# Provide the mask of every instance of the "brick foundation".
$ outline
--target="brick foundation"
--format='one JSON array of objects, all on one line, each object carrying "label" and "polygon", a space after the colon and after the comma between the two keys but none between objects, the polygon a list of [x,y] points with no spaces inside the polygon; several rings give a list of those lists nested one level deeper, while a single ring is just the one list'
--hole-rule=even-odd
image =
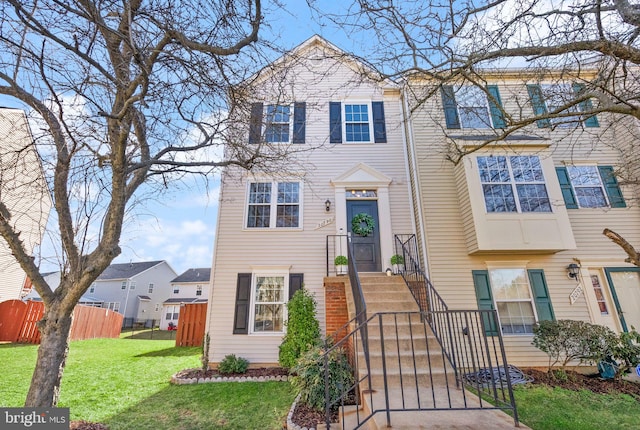
[{"label": "brick foundation", "polygon": [[[324,279],[325,299],[325,310],[326,332],[327,335],[337,334],[335,341],[339,341],[341,337],[336,331],[345,325],[349,320],[346,295],[346,290],[348,278],[329,277]],[[346,332],[341,335],[346,334]]]}]

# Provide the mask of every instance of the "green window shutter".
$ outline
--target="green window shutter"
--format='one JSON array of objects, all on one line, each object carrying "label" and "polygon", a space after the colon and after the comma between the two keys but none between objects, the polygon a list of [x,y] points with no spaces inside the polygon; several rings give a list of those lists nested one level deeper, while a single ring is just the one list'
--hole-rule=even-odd
[{"label": "green window shutter", "polygon": [[[531,84],[527,86],[527,90],[533,107],[534,115],[539,116],[548,113],[544,100],[542,90],[540,85],[535,85]],[[538,128],[550,127],[550,121],[547,117],[546,119],[541,119],[536,121]]]},{"label": "green window shutter", "polygon": [[568,172],[566,167],[556,167],[556,171],[558,179],[560,185],[566,208],[569,209],[578,209],[578,205],[570,180]]},{"label": "green window shutter", "polygon": [[342,143],[342,132],[341,125],[342,127],[341,110],[341,102],[329,102],[330,118],[330,143]]},{"label": "green window shutter", "polygon": [[444,111],[445,117],[446,127],[449,129],[460,129],[461,127],[457,111],[457,107],[455,99],[455,93],[452,86],[443,85],[440,89]]},{"label": "green window shutter", "polygon": [[372,102],[372,111],[374,134],[374,143],[385,143],[387,142],[384,110],[384,106],[383,102]]},{"label": "green window shutter", "polygon": [[302,288],[303,284],[304,276],[303,274],[290,274],[289,277],[289,300],[292,300],[291,299],[295,293],[297,291]]},{"label": "green window shutter", "polygon": [[[488,98],[493,127],[496,128],[505,128],[506,126],[505,120],[502,108],[502,104],[499,92],[498,85],[488,85],[487,90],[492,98]],[[491,99],[495,99],[495,101]]]},{"label": "green window shutter", "polygon": [[539,321],[550,320],[556,320],[548,291],[547,284],[545,278],[543,269],[530,269],[528,272],[529,279],[533,292],[536,309]]},{"label": "green window shutter", "polygon": [[305,143],[305,132],[306,110],[306,102],[294,102],[293,130],[293,134],[292,143],[296,144],[300,144]]},{"label": "green window shutter", "polygon": [[621,191],[619,185],[615,176],[613,167],[609,166],[598,166],[599,173],[603,182],[609,201],[611,208],[625,208],[626,204]]},{"label": "green window shutter", "polygon": [[261,138],[262,123],[263,111],[263,103],[253,103],[251,106],[250,129],[249,130],[249,144],[256,144],[260,142]]},{"label": "green window shutter", "polygon": [[[599,127],[599,123],[596,115],[592,115],[584,119],[584,125],[587,127]],[[588,112],[592,110],[593,106],[591,100],[587,99],[579,104],[580,112]],[[575,95],[578,96],[585,90],[585,85],[581,83],[573,83],[572,86]]]},{"label": "green window shutter", "polygon": [[248,334],[248,330],[250,309],[251,285],[252,279],[252,273],[238,273],[237,284],[235,308],[233,331],[233,334]]},{"label": "green window shutter", "polygon": [[[478,310],[495,310],[492,294],[488,271],[486,270],[473,270],[472,273],[478,306]],[[482,322],[486,335],[491,336],[498,335],[498,327],[497,322],[495,319],[495,313],[482,313]]]}]

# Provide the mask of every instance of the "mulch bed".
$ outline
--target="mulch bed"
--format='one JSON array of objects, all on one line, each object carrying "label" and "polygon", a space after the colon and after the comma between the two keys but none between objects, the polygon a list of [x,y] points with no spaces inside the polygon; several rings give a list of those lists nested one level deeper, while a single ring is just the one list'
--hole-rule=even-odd
[{"label": "mulch bed", "polygon": [[246,373],[238,374],[233,373],[227,374],[222,374],[216,370],[209,369],[205,371],[201,369],[186,369],[181,371],[176,374],[176,377],[185,379],[196,378],[228,377],[257,377],[288,376],[289,372],[285,369],[278,367],[272,367],[268,368],[263,368],[247,369]]},{"label": "mulch bed", "polygon": [[[324,412],[319,412],[310,408],[304,404],[298,403],[290,420],[301,428],[318,428],[321,422],[324,426],[325,418]],[[338,422],[338,415],[337,411],[331,417],[331,422]]]},{"label": "mulch bed", "polygon": [[628,394],[640,401],[640,384],[634,382],[623,380],[605,380],[600,378],[598,374],[586,375],[573,371],[567,371],[567,378],[563,377],[559,378],[548,372],[534,369],[521,369],[524,373],[534,378],[533,384],[541,384],[554,387],[558,387],[574,391],[589,390],[595,393],[606,394]]}]

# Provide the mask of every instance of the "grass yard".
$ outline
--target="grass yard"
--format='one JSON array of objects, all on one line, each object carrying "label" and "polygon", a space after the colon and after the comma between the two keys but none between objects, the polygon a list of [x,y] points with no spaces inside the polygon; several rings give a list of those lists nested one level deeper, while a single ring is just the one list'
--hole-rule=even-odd
[{"label": "grass yard", "polygon": [[[96,339],[72,342],[62,383],[59,407],[70,407],[71,419],[106,423],[111,430],[124,429],[220,429],[280,429],[295,395],[289,384],[281,382],[261,383],[222,383],[172,386],[168,382],[171,375],[182,369],[199,367],[200,348],[175,348],[172,340]],[[0,348],[0,360],[3,364],[3,376],[0,380],[0,407],[22,407],[27,392],[36,356],[36,346],[3,344]]]},{"label": "grass yard", "polygon": [[587,390],[575,391],[560,388],[537,385],[517,386],[514,390],[520,421],[535,430],[564,430],[637,429],[640,422],[640,402],[628,394],[598,394]]}]

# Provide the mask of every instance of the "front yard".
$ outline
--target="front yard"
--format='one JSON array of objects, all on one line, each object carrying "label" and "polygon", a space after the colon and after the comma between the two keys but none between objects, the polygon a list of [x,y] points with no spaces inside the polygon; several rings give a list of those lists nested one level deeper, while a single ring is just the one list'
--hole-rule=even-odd
[{"label": "front yard", "polygon": [[[246,429],[250,428],[281,429],[294,397],[291,387],[287,382],[253,383],[220,383],[174,386],[169,384],[170,376],[182,369],[200,366],[200,348],[174,348],[174,341],[115,339],[96,339],[72,342],[63,380],[59,407],[70,407],[71,419],[105,423],[111,430],[126,429],[218,429]],[[23,405],[36,357],[36,346],[0,344],[0,360],[3,364],[3,375],[0,379],[0,407],[19,407]]]},{"label": "front yard", "polygon": [[[182,369],[199,367],[200,348],[175,348],[172,340],[96,339],[72,342],[62,386],[60,406],[69,407],[72,420],[84,420],[106,424],[111,430],[128,429],[152,430],[175,429],[281,429],[295,393],[288,382],[271,382],[217,383],[186,385],[172,385],[168,383],[170,376]],[[535,430],[554,429],[584,430],[605,428],[620,429],[635,429],[640,421],[640,406],[638,398],[628,394],[598,394],[587,390],[573,391],[541,385],[517,386],[515,393],[521,421]],[[36,346],[0,344],[0,360],[3,364],[3,375],[0,379],[0,406],[9,407],[23,406],[36,356]]]}]

